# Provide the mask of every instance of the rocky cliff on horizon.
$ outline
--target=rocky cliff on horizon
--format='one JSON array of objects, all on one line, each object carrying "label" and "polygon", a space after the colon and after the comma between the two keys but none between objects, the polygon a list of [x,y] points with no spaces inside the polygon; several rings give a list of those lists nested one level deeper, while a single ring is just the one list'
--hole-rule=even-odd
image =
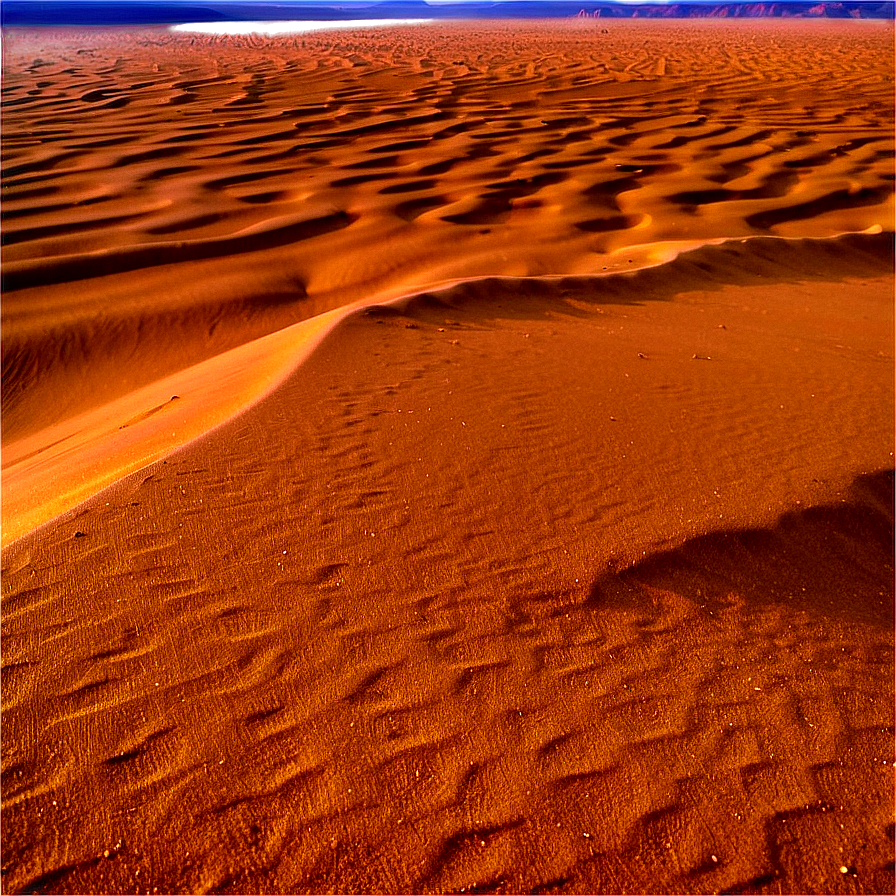
[{"label": "rocky cliff on horizon", "polygon": [[624,5],[612,3],[591,4],[579,10],[578,17],[639,18],[768,17],[797,18],[893,18],[894,3],[888,2],[864,2],[860,0],[810,3],[809,2],[783,2],[671,3],[666,4],[652,3]]},{"label": "rocky cliff on horizon", "polygon": [[66,25],[170,24],[179,22],[277,20],[344,20],[364,18],[496,19],[501,18],[656,18],[749,17],[894,19],[894,0],[781,0],[746,2],[742,0],[695,0],[678,3],[625,3],[606,0],[481,0],[429,4],[423,0],[257,0],[62,0],[4,0],[0,5],[0,21],[5,26]]}]

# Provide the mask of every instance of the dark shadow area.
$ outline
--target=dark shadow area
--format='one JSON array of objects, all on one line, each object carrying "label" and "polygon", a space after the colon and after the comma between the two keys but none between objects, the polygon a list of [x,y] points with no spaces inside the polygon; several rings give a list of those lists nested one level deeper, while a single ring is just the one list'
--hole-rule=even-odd
[{"label": "dark shadow area", "polygon": [[588,310],[574,305],[640,305],[650,301],[669,301],[686,291],[718,292],[731,285],[742,286],[814,282],[840,282],[854,278],[883,276],[894,272],[894,233],[885,232],[878,234],[852,234],[826,240],[759,237],[706,246],[687,252],[662,265],[603,275],[526,277],[482,277],[437,290],[425,291],[387,305],[374,305],[365,310],[369,316],[404,314],[426,322],[442,323],[445,310],[467,313],[478,322],[501,319],[528,320],[543,319],[557,313],[573,316],[588,316]]},{"label": "dark shadow area", "polygon": [[222,237],[157,242],[80,255],[41,260],[36,264],[23,264],[19,269],[7,270],[2,274],[2,290],[7,291],[49,285],[132,271],[137,269],[185,262],[207,260],[240,253],[258,252],[287,245],[347,227],[357,218],[343,210],[331,214],[300,221],[287,221],[249,232],[245,231]]},{"label": "dark shadow area", "polygon": [[592,606],[642,611],[646,617],[663,613],[652,601],[644,586],[678,594],[710,613],[720,612],[736,602],[754,606],[778,604],[807,614],[851,624],[863,624],[890,631],[894,629],[894,471],[890,469],[857,477],[843,503],[809,508],[784,514],[773,527],[716,532],[690,539],[677,548],[652,555],[630,567],[598,578],[587,600]]}]

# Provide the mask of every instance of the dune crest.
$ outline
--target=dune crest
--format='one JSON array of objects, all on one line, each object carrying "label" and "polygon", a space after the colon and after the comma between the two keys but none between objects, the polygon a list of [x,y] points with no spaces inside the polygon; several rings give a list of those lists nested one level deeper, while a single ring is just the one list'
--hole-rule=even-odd
[{"label": "dune crest", "polygon": [[628,22],[605,35],[588,22],[441,23],[433,26],[282,37],[201,37],[154,30],[135,34],[7,31],[4,43],[4,276],[3,442],[27,435],[286,325],[353,302],[411,293],[444,281],[490,276],[586,275],[657,262],[657,247],[762,235],[825,237],[877,227],[893,229],[892,84],[880,71],[892,54],[888,28],[846,23],[751,22],[747,24]]},{"label": "dune crest", "polygon": [[278,385],[308,355],[346,311],[336,309],[251,342],[136,390],[128,395],[8,444],[3,451],[3,513],[2,536],[4,546],[63,514],[129,473],[137,471],[211,431],[228,419],[245,411]]},{"label": "dune crest", "polygon": [[825,279],[879,276],[890,269],[893,255],[893,233],[848,235],[828,241],[757,238],[707,246],[677,255],[677,247],[652,247],[653,258],[673,255],[673,261],[620,274],[579,277],[489,278],[453,282],[417,294],[350,306],[321,314],[179,372],[107,404],[7,444],[3,452],[4,491],[2,537],[4,546],[64,513],[126,475],[168,455],[248,409],[283,382],[347,314],[389,305],[406,311],[433,301],[450,306],[474,304],[482,313],[511,301],[520,314],[533,296],[541,307],[554,303],[553,312],[560,313],[577,302],[603,303],[668,300],[683,292],[751,283],[806,281],[818,276],[808,272],[823,269]]}]

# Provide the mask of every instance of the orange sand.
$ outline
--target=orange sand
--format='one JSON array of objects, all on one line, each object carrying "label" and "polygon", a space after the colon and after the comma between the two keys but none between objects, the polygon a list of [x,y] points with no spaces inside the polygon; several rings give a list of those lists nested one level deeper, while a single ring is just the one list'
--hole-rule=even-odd
[{"label": "orange sand", "polygon": [[592,23],[455,23],[402,31],[214,41],[164,33],[5,33],[3,83],[3,889],[8,892],[889,892],[893,890],[893,32],[890,24],[746,21]]}]

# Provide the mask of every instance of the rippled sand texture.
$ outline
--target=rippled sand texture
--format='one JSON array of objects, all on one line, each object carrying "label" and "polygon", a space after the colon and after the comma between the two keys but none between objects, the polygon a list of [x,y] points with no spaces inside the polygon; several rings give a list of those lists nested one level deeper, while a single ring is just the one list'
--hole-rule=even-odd
[{"label": "rippled sand texture", "polygon": [[7,892],[892,892],[894,888],[893,435],[893,29],[888,24],[755,22],[476,23],[259,41],[141,34],[5,33],[3,91],[3,889]]},{"label": "rippled sand texture", "polygon": [[891,31],[878,25],[750,22],[742,27],[663,23],[613,25],[607,35],[594,25],[445,26],[267,41],[152,35],[125,46],[114,36],[42,40],[17,34],[6,37],[4,87],[4,434],[21,435],[282,324],[355,299],[412,291],[441,280],[471,276],[593,273],[661,257],[666,244],[755,235],[825,236],[893,223],[893,104]]}]

